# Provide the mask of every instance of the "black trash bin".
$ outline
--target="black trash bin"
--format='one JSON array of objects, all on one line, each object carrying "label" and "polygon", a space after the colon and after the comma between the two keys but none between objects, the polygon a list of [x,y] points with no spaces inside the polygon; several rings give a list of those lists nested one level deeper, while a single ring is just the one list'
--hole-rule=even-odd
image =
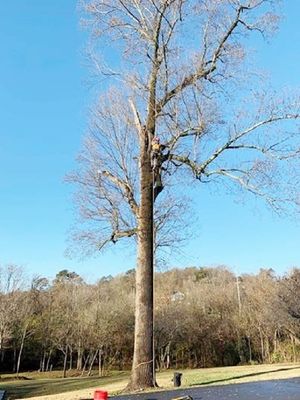
[{"label": "black trash bin", "polygon": [[181,381],[182,373],[176,372],[175,371],[173,379],[174,387],[180,387],[181,385]]}]

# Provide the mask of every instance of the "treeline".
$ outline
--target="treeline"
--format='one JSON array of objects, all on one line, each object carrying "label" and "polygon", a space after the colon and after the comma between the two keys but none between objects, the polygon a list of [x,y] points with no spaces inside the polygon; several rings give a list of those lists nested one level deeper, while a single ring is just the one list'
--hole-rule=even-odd
[{"label": "treeline", "polygon": [[[276,276],[273,270],[262,270],[256,275],[235,276],[228,268],[222,266],[216,268],[194,267],[157,273],[155,277],[155,335],[156,369],[173,368],[222,366],[246,363],[294,362],[300,361],[300,269],[294,269],[284,276]],[[115,277],[104,277],[95,284],[87,284],[77,273],[64,270],[57,274],[53,282],[41,277],[33,279],[29,287],[24,286],[23,271],[15,266],[0,267],[0,371],[17,372],[28,369],[46,371],[60,368],[64,377],[71,368],[84,376],[97,367],[101,376],[110,369],[128,369],[132,361],[133,345],[135,281],[134,269]]]}]

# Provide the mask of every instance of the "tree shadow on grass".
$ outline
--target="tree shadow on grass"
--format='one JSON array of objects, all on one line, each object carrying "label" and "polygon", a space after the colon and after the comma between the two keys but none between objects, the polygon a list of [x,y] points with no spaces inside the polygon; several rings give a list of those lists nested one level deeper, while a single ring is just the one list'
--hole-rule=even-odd
[{"label": "tree shadow on grass", "polygon": [[[34,379],[27,381],[0,382],[0,390],[6,390],[7,394],[9,400],[13,400],[18,398],[22,398],[56,394],[84,389],[89,389],[102,384],[103,382],[101,378],[77,377],[79,378],[54,379],[44,380]],[[118,381],[120,377],[110,379],[112,383]]]},{"label": "tree shadow on grass", "polygon": [[209,381],[202,382],[196,383],[191,384],[190,386],[197,386],[208,385],[210,384],[223,382],[230,381],[243,378],[250,377],[258,376],[270,373],[277,372],[288,371],[293,370],[300,369],[300,367],[293,367],[291,368],[282,368],[274,370],[271,370],[253,373],[242,375],[234,376],[226,378],[221,379],[217,379]]}]

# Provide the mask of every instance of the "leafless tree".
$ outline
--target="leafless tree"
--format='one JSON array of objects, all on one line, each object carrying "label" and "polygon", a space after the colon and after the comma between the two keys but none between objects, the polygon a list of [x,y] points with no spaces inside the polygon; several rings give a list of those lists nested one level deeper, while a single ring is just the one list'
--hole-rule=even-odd
[{"label": "leafless tree", "polygon": [[[83,220],[96,222],[92,230],[87,230],[77,235],[80,241],[92,244],[98,249],[124,238],[136,238],[137,245],[135,346],[130,389],[140,389],[155,385],[153,347],[153,278],[154,220],[158,221],[161,214],[161,204],[167,205],[166,216],[172,211],[172,204],[169,200],[169,193],[179,194],[183,185],[191,185],[191,178],[200,183],[217,182],[228,185],[231,190],[244,190],[263,199],[276,210],[297,206],[299,202],[297,187],[299,182],[297,170],[299,148],[298,129],[294,123],[299,117],[299,100],[297,96],[277,94],[261,87],[263,83],[247,70],[245,36],[252,34],[266,34],[275,28],[278,19],[272,11],[279,1],[265,0],[89,0],[81,2],[86,16],[84,22],[90,28],[98,49],[109,44],[110,51],[117,60],[117,67],[105,65],[95,52],[90,54],[98,70],[120,89],[110,88],[106,96],[102,96],[93,111],[90,133],[85,142],[81,158],[81,168],[71,179],[80,185],[79,205]],[[151,144],[153,137],[159,135],[165,147],[161,157],[160,173],[165,190],[157,198],[151,161]]]},{"label": "leafless tree", "polygon": [[6,346],[13,336],[13,329],[16,319],[16,315],[18,308],[18,303],[20,296],[20,292],[25,286],[23,269],[21,267],[13,264],[2,266],[0,266],[0,366],[4,360],[5,350]]},{"label": "leafless tree", "polygon": [[[252,275],[243,274],[239,278],[239,300],[237,293],[237,278],[226,266],[209,267],[191,267],[183,269],[173,269],[155,274],[155,360],[157,369],[236,365],[241,362],[298,362],[300,358],[299,292],[300,270],[295,268],[283,276],[277,276],[272,269],[263,269]],[[51,364],[55,369],[64,367],[64,376],[73,366],[72,376],[90,374],[97,368],[100,376],[109,373],[111,369],[125,370],[132,360],[134,322],[135,270],[114,277],[102,278],[97,284],[88,284],[74,272],[61,271],[51,283],[44,278],[35,278],[29,291],[27,287],[21,290],[19,269],[15,277],[17,285],[11,285],[9,291],[7,285],[2,285],[7,267],[3,267],[1,278],[1,305],[0,312],[1,330],[6,320],[2,344],[2,355],[4,359],[0,365],[0,371],[6,371],[14,366],[15,372],[24,368],[37,369],[42,373],[51,370]],[[10,314],[8,319],[5,306]]]}]

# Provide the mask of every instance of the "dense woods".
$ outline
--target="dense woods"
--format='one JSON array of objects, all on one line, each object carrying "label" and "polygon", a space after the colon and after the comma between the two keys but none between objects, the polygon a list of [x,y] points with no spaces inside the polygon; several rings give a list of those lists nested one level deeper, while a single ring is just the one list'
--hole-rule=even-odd
[{"label": "dense woods", "polygon": [[[258,274],[236,276],[226,267],[220,266],[215,268],[208,267],[176,269],[156,273],[155,280],[156,293],[155,304],[155,349],[157,369],[235,365],[241,363],[262,363],[292,361],[300,361],[300,269],[295,268],[283,276],[277,276],[272,269],[261,269]],[[132,362],[133,348],[135,280],[135,270],[113,277],[104,277],[94,284],[87,284],[78,274],[66,270],[60,271],[52,281],[42,277],[36,277],[26,286],[22,269],[13,265],[0,267],[0,371],[19,372],[26,369],[45,371],[60,369],[65,377],[70,369],[77,370],[79,375],[88,375],[95,369],[102,375],[113,369],[129,369]]]}]

